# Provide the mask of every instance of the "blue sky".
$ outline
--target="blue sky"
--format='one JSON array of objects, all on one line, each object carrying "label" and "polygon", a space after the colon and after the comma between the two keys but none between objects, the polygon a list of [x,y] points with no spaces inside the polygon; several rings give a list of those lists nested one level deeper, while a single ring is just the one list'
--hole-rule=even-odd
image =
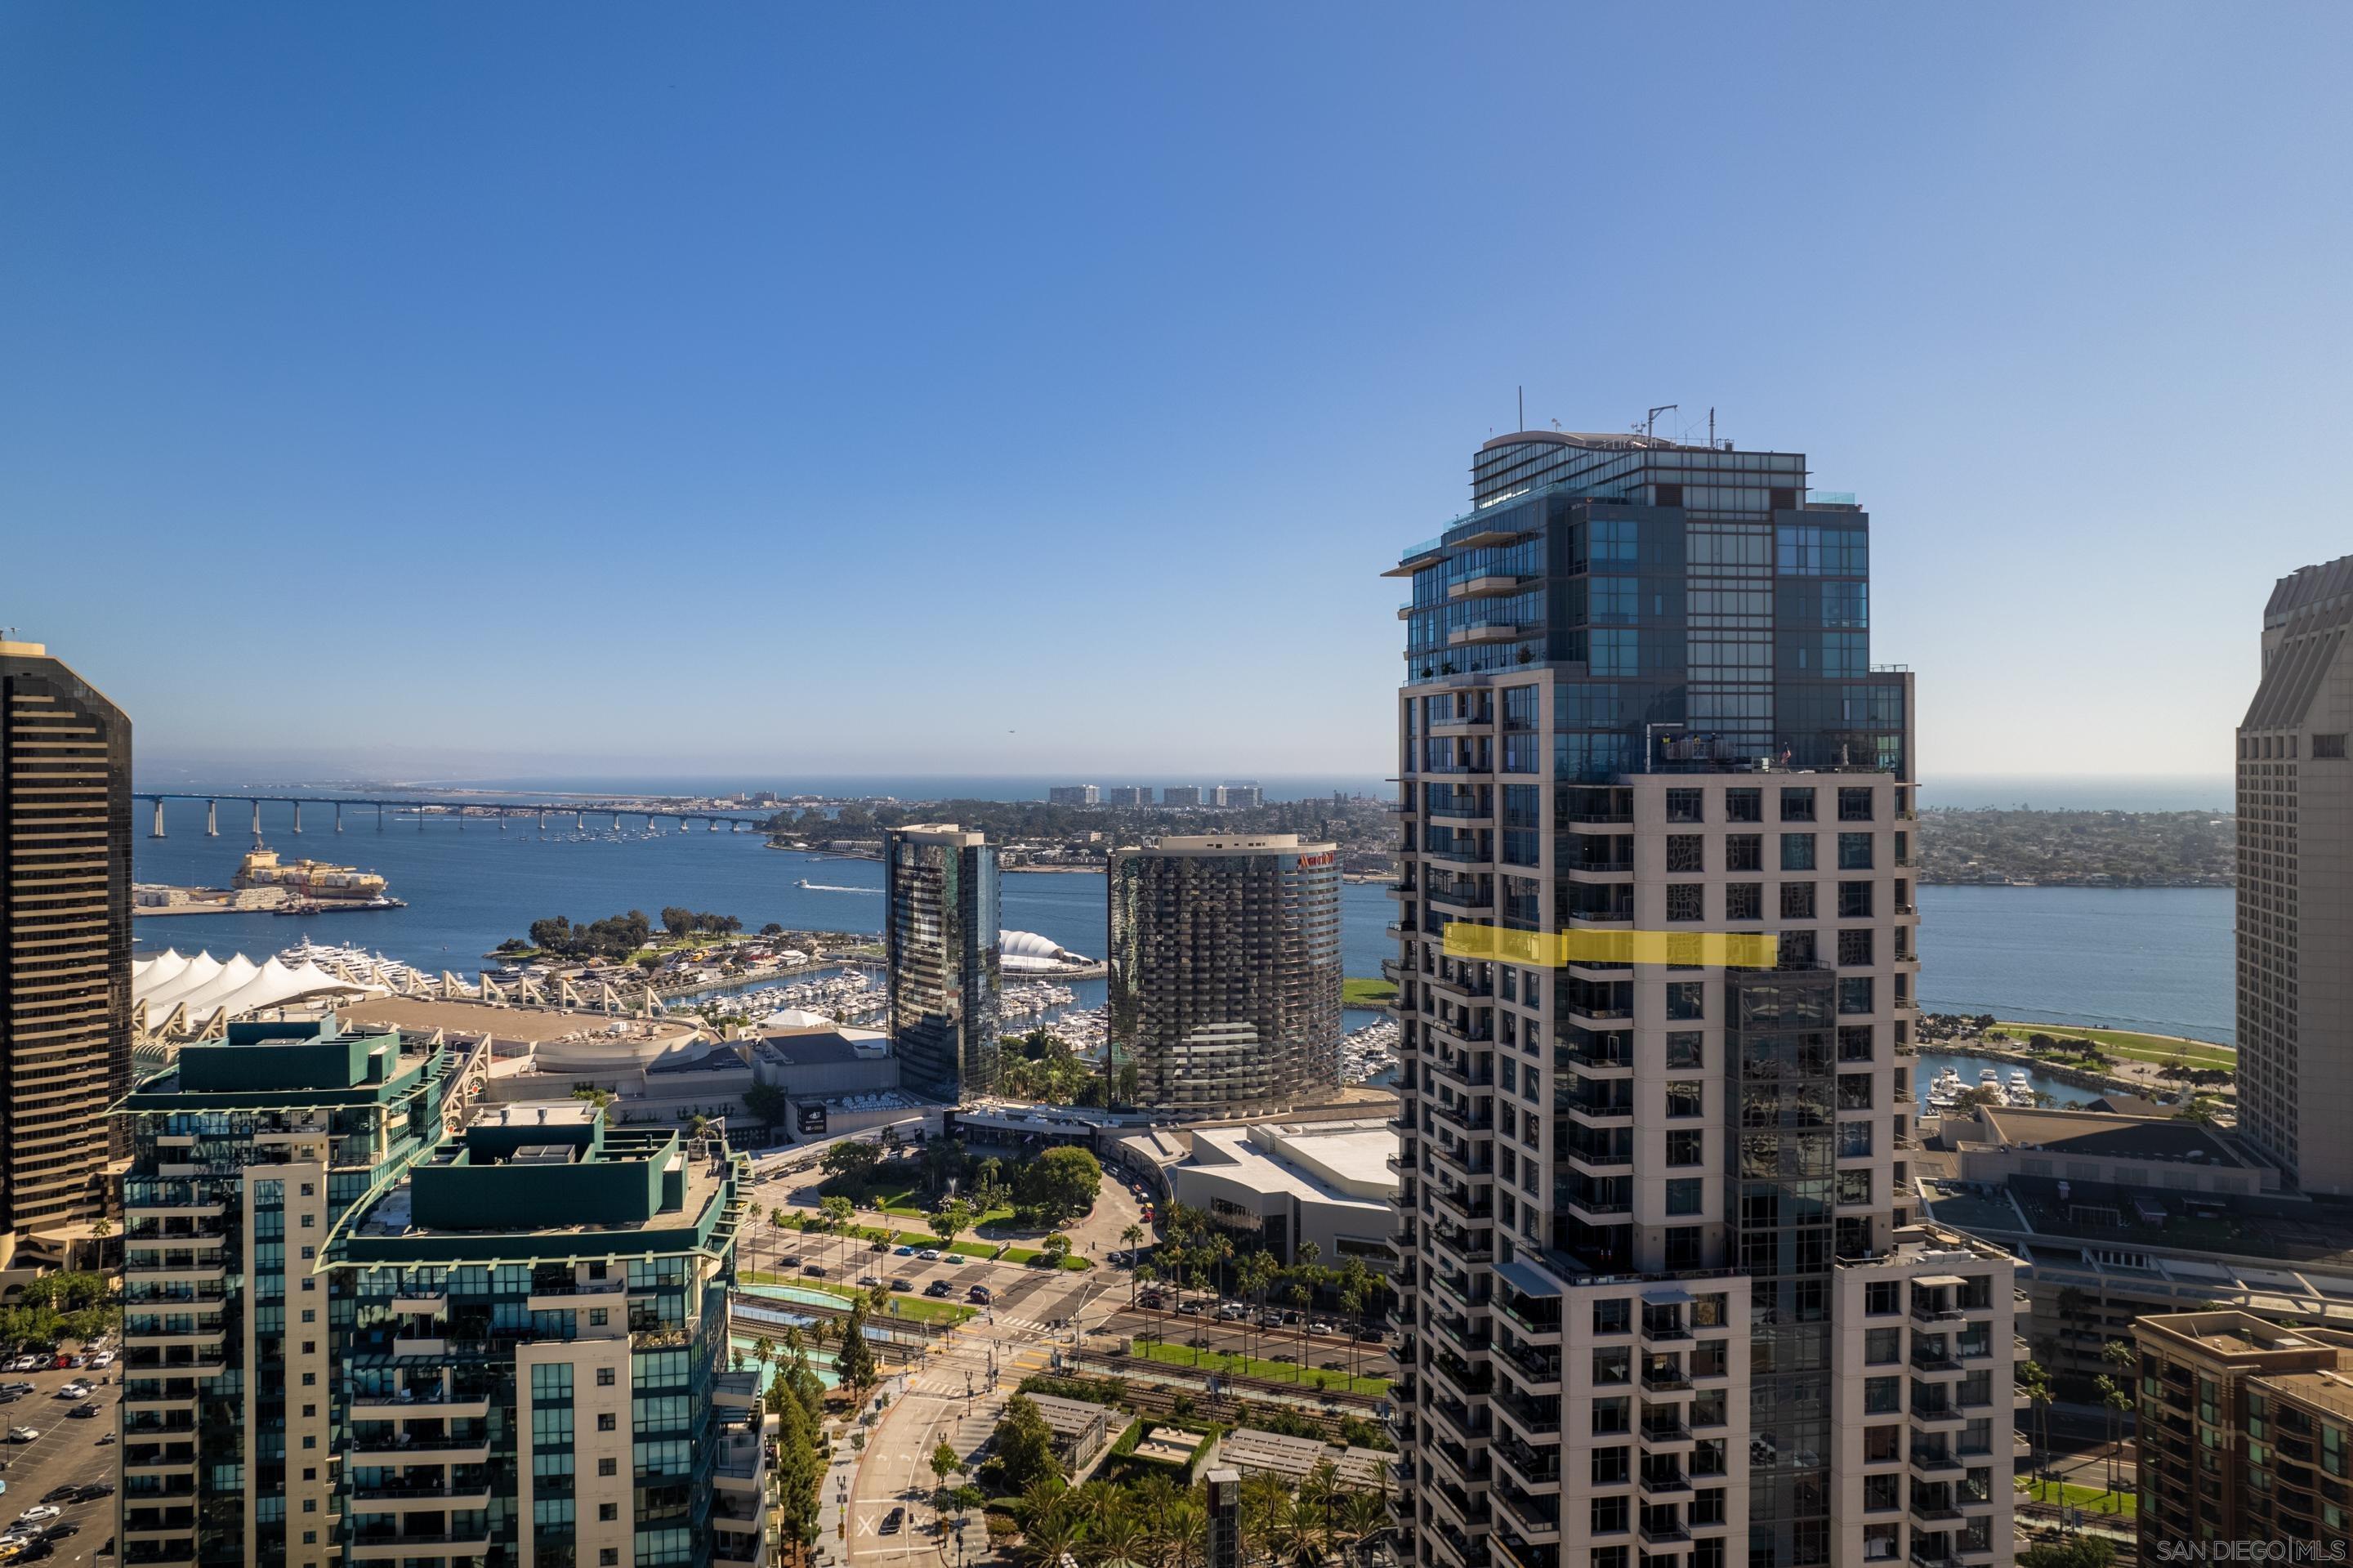
[{"label": "blue sky", "polygon": [[134,712],[144,762],[233,756],[403,772],[700,771],[1263,775],[1386,773],[1400,635],[1384,562],[1462,507],[1470,450],[1514,419],[1612,429],[1663,402],[1746,444],[1810,451],[1818,487],[1857,491],[1875,517],[1875,658],[1918,669],[1926,774],[2218,773],[2255,671],[2259,609],[2277,574],[2353,549],[2333,472],[2348,428],[2347,10],[2285,6],[1324,7],[120,6],[19,4],[0,16],[0,620],[46,641]]}]

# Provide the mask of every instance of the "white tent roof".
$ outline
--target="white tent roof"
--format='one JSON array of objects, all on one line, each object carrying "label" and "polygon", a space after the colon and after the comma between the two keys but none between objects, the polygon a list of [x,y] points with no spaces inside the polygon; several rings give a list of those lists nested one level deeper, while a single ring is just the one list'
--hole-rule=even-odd
[{"label": "white tent roof", "polygon": [[361,985],[336,978],[310,961],[296,969],[272,957],[237,989],[210,995],[190,1004],[191,1016],[209,1017],[223,1013],[231,1018],[301,999],[326,994],[382,994],[383,988]]},{"label": "white tent roof", "polygon": [[241,954],[234,954],[210,980],[192,989],[175,990],[169,1005],[185,1005],[192,1017],[208,1014],[219,1000],[234,993],[250,982],[263,969]]},{"label": "white tent roof", "polygon": [[184,969],[189,960],[174,949],[167,948],[164,952],[148,959],[135,960],[132,966],[133,989],[139,989],[142,982],[153,977],[154,983],[159,983]]},{"label": "white tent roof", "polygon": [[177,975],[160,984],[151,984],[143,989],[134,990],[134,1000],[146,1001],[152,1016],[168,1012],[181,998],[206,986],[222,972],[224,966],[206,951],[189,960]]},{"label": "white tent roof", "polygon": [[775,1029],[824,1027],[834,1027],[837,1022],[831,1017],[804,1009],[787,1007],[774,1012],[760,1021],[759,1027]]}]

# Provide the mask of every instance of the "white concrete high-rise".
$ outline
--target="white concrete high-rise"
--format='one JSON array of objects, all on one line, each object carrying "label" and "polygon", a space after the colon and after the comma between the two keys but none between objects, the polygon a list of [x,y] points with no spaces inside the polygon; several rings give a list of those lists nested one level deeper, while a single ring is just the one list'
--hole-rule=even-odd
[{"label": "white concrete high-rise", "polygon": [[2001,1563],[2011,1560],[2011,1260],[1999,1251],[1913,1223],[1911,1087],[1917,970],[1912,678],[1869,663],[1869,520],[1850,496],[1809,493],[1804,456],[1545,430],[1490,440],[1473,460],[1473,507],[1390,569],[1410,583],[1398,738],[1402,869],[1398,883],[1401,1355],[1397,1427],[1411,1478],[1399,1500],[1412,1559],[1436,1568],[1719,1568],[1726,1564]]}]

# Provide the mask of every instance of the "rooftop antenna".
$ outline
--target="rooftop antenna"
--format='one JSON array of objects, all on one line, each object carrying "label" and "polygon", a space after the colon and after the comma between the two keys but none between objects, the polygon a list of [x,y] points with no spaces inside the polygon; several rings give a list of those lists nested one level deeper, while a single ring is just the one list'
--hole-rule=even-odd
[{"label": "rooftop antenna", "polygon": [[1518,423],[1515,427],[1516,429],[1525,429],[1525,388],[1523,384],[1517,388],[1518,396]]},{"label": "rooftop antenna", "polygon": [[1668,411],[1679,411],[1679,404],[1672,404],[1651,408],[1648,411],[1644,424],[1644,433],[1647,440],[1654,436],[1655,418],[1659,413]]},{"label": "rooftop antenna", "polygon": [[1709,409],[1709,428],[1708,445],[1712,450],[1716,446],[1715,428],[1715,409],[1712,405]]}]

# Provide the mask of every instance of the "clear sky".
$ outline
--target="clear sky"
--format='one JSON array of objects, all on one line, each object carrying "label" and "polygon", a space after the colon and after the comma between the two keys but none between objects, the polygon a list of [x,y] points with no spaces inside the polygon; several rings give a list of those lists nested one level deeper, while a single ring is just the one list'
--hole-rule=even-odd
[{"label": "clear sky", "polygon": [[0,13],[0,620],[47,641],[134,713],[142,759],[257,756],[394,770],[653,769],[1229,776],[1388,772],[1401,636],[1383,565],[1463,507],[1471,450],[1515,421],[1615,429],[1671,401],[1667,428],[1811,453],[1816,486],[1858,492],[1875,525],[1874,658],[1918,669],[1926,774],[2220,774],[2255,671],[2259,609],[2277,574],[2353,549],[2334,473],[2348,445],[2353,11],[2340,5],[1263,6],[136,5],[17,3]]}]

